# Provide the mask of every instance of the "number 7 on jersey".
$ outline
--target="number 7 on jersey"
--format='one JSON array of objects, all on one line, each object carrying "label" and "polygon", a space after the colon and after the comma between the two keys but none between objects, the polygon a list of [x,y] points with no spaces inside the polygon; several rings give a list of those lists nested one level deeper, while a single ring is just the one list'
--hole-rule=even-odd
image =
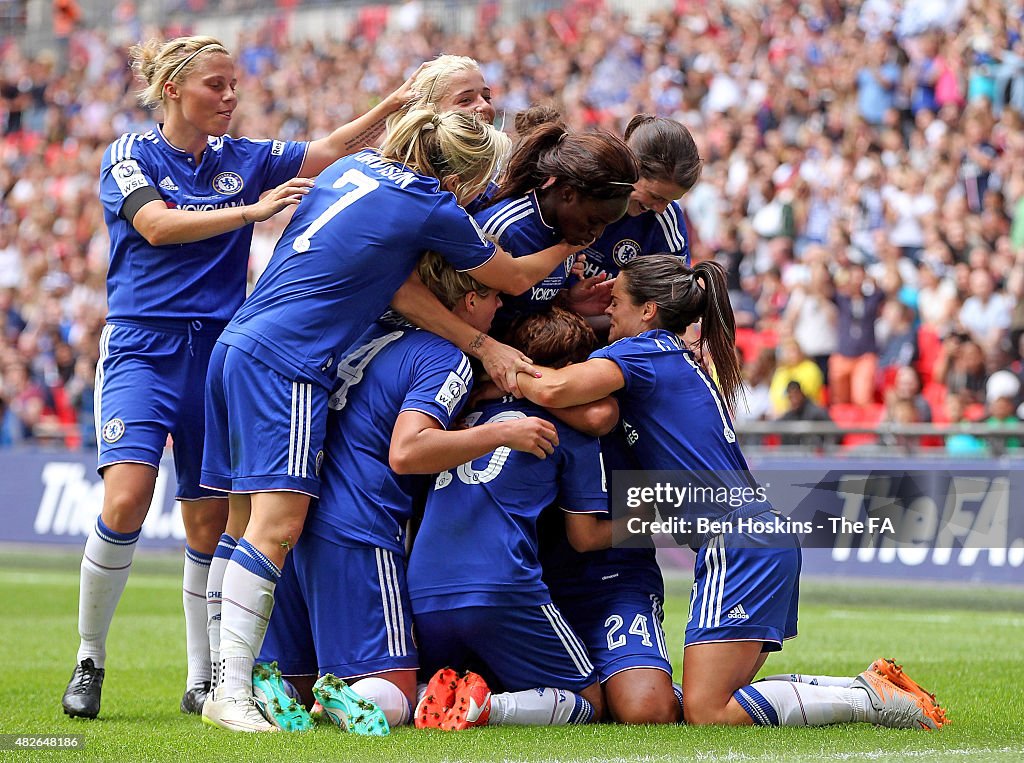
[{"label": "number 7 on jersey", "polygon": [[345,193],[312,222],[309,226],[293,243],[293,249],[299,253],[304,253],[310,248],[311,238],[334,217],[350,205],[380,186],[378,181],[353,168],[346,171],[333,183],[333,188],[337,189],[349,185],[356,186],[351,190]]}]

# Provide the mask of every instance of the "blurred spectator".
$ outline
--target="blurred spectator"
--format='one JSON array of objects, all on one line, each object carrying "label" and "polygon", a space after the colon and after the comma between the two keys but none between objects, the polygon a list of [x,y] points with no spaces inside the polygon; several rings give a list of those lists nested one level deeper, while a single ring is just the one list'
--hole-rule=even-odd
[{"label": "blurred spectator", "polygon": [[[917,309],[924,338],[936,346],[962,323],[991,357],[1011,318],[1014,340],[1024,329],[1024,17],[1018,5],[999,0],[811,0],[796,7],[790,0],[740,3],[710,0],[645,14],[648,3],[629,7],[591,0],[487,4],[471,36],[446,29],[458,15],[446,4],[379,5],[365,14],[341,4],[316,38],[297,40],[281,15],[249,14],[235,42],[243,100],[233,115],[233,135],[317,136],[372,106],[377,95],[402,81],[420,62],[444,51],[478,58],[508,130],[516,112],[532,103],[549,103],[575,129],[601,127],[619,134],[629,116],[642,110],[679,120],[693,132],[705,163],[702,181],[684,198],[692,233],[727,269],[736,318],[764,347],[790,335],[820,365],[840,371],[828,381],[836,402],[871,402],[879,392],[873,364],[891,334],[886,321],[874,332],[882,292]],[[107,241],[95,189],[102,150],[122,133],[147,129],[152,117],[136,105],[133,74],[123,66],[125,45],[151,35],[168,37],[199,23],[216,31],[222,17],[270,8],[269,0],[183,3],[166,29],[146,28],[150,9],[120,0],[108,19],[93,18],[93,5],[68,30],[66,56],[8,42],[0,50],[0,369],[19,361],[51,409],[63,397],[84,405],[84,368],[95,362],[103,318]],[[251,260],[251,282],[261,273],[279,230],[257,229]],[[847,282],[859,266],[873,275],[858,291]],[[988,272],[991,297],[977,298],[974,279]],[[319,4],[314,0],[281,0],[291,14]],[[967,378],[953,368],[959,351],[947,354],[943,377]],[[71,403],[84,433],[89,411]],[[7,408],[3,420],[25,424]],[[825,303],[836,280],[835,306]],[[980,404],[981,388],[967,391]]]},{"label": "blurred spectator", "polygon": [[953,334],[943,341],[940,354],[935,366],[934,377],[945,385],[951,396],[960,398],[966,404],[975,404],[983,402],[988,375],[985,364],[985,356],[981,347],[968,336],[963,334]]},{"label": "blurred spectator", "polygon": [[860,115],[868,124],[877,125],[882,123],[886,114],[895,104],[897,88],[901,78],[902,72],[885,38],[879,36],[868,40],[866,47],[865,65],[857,73],[858,105]]},{"label": "blurred spectator", "polygon": [[917,358],[917,336],[913,321],[914,315],[913,310],[906,304],[896,299],[888,299],[883,305],[875,332],[879,335],[879,354],[878,361],[880,380],[894,377],[895,369],[908,366]]},{"label": "blurred spectator", "polygon": [[[831,422],[828,412],[822,407],[816,404],[808,398],[799,382],[794,380],[786,384],[785,393],[787,404],[787,410],[779,417],[779,421]],[[832,436],[822,435],[784,434],[781,439],[782,445],[794,445],[805,444],[819,446],[836,439]]]},{"label": "blurred spectator", "polygon": [[995,291],[992,277],[988,270],[983,268],[977,268],[971,271],[969,278],[970,297],[965,300],[959,314],[959,322],[974,341],[984,348],[994,347],[1003,337],[1010,326],[1013,304],[1007,296]]},{"label": "blurred spectator", "polygon": [[746,405],[740,405],[734,416],[738,422],[747,421],[762,421],[771,419],[775,417],[775,412],[770,391],[770,387],[776,367],[775,352],[772,348],[762,348],[758,353],[754,362],[746,366],[744,370],[744,380],[746,387]]},{"label": "blurred spectator", "polygon": [[[1020,389],[1020,381],[1010,370],[1001,370],[993,374],[989,379],[986,386],[986,397],[988,417],[984,421],[993,426],[1015,426],[1021,423],[1017,413]],[[1010,437],[1005,440],[1005,448],[1020,448],[1021,444],[1020,438]]]},{"label": "blurred spectator", "polygon": [[[824,378],[827,382],[828,358],[837,348],[837,333],[838,311],[832,300],[833,288],[832,278],[824,262],[815,262],[809,266],[808,282],[795,285],[784,315],[785,321],[801,351],[817,364]],[[808,250],[807,259],[812,254]]]},{"label": "blurred spectator", "polygon": [[838,338],[837,351],[829,357],[829,403],[853,403],[859,405],[867,405],[873,401],[878,360],[875,326],[885,295],[871,279],[866,279],[863,265],[851,264],[837,281],[837,291],[833,298],[838,310]]},{"label": "blurred spectator", "polygon": [[[887,404],[886,409],[885,420],[899,425],[920,423],[919,412],[913,401],[900,398],[896,398]],[[917,438],[910,435],[887,432],[881,437],[884,445],[906,449],[911,449],[917,442]]]},{"label": "blurred spectator", "polygon": [[923,259],[918,270],[918,287],[917,302],[920,322],[933,330],[937,336],[946,336],[956,319],[958,309],[957,289],[953,281],[947,277],[940,277],[939,273],[943,268],[931,261]]},{"label": "blurred spectator", "polygon": [[[983,439],[967,433],[954,432],[946,436],[945,447],[947,453],[954,456],[973,455],[983,455],[988,451]],[[954,425],[968,421],[965,415],[966,403],[962,395],[954,393],[948,395],[946,399],[946,417],[950,425]]]},{"label": "blurred spectator", "polygon": [[885,397],[886,411],[885,420],[892,421],[899,421],[896,415],[897,407],[909,404],[914,408],[914,421],[919,422],[932,422],[932,416],[931,407],[921,393],[920,378],[912,366],[905,366],[897,370],[892,385],[887,391]]},{"label": "blurred spectator", "polygon": [[19,443],[33,438],[35,427],[42,422],[45,405],[45,397],[41,388],[30,379],[27,365],[23,362],[15,360],[6,364],[3,369],[0,396],[4,402],[3,434],[0,439],[12,443]]},{"label": "blurred spectator", "polygon": [[798,343],[792,337],[781,341],[778,348],[776,369],[771,379],[770,394],[775,414],[779,416],[791,408],[791,401],[789,397],[790,382],[797,381],[801,388],[801,393],[819,405],[824,403],[824,382],[822,372],[816,363],[804,355]]}]

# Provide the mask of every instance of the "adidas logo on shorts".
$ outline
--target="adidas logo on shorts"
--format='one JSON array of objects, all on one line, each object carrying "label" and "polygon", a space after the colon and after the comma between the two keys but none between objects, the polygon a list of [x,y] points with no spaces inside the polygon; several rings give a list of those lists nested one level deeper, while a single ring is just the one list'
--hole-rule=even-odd
[{"label": "adidas logo on shorts", "polygon": [[741,604],[738,604],[728,612],[726,617],[729,619],[734,619],[745,620],[749,617]]},{"label": "adidas logo on shorts", "polygon": [[180,189],[168,175],[160,181],[159,185],[162,189],[170,191],[177,191]]}]

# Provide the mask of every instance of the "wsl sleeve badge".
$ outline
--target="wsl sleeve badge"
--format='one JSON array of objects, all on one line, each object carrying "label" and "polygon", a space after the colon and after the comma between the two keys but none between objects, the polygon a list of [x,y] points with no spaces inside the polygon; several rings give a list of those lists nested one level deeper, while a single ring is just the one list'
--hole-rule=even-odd
[{"label": "wsl sleeve badge", "polygon": [[119,418],[114,418],[105,423],[101,431],[101,437],[107,444],[112,444],[120,440],[126,430],[124,422]]},{"label": "wsl sleeve badge", "polygon": [[446,409],[449,415],[452,415],[459,401],[468,390],[465,381],[453,372],[449,372],[448,376],[435,397],[435,401]]}]

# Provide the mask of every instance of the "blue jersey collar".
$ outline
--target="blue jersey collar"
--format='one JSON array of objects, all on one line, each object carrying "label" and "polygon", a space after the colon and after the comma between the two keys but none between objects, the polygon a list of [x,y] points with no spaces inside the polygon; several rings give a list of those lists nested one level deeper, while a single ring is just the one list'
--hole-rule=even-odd
[{"label": "blue jersey collar", "polygon": [[[155,141],[161,148],[171,155],[186,159],[191,157],[191,153],[173,144],[166,136],[163,132],[163,123],[158,123],[154,132],[156,140]],[[207,145],[200,157],[200,164],[208,156],[207,151],[212,149],[216,151],[223,145],[224,139],[230,136],[216,137],[207,137]]]}]

